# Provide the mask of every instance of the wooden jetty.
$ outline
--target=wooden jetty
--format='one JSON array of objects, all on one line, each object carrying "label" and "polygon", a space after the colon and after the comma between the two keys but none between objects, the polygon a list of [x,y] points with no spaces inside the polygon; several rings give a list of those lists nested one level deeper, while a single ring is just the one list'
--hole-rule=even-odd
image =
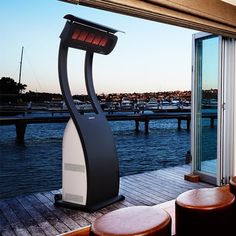
[{"label": "wooden jetty", "polygon": [[[135,121],[135,131],[138,132],[139,130],[139,125],[142,121],[144,124],[145,133],[148,134],[149,130],[149,123],[151,120],[170,119],[176,119],[178,122],[178,129],[181,129],[181,125],[182,121],[186,121],[186,126],[187,130],[190,130],[191,112],[158,112],[160,113],[147,114],[143,113],[133,114],[111,114],[106,116],[109,121]],[[68,121],[70,117],[69,115],[56,115],[55,116],[53,112],[52,115],[32,117],[31,116],[13,117],[0,117],[0,125],[15,125],[16,129],[16,137],[18,141],[23,141],[27,124],[48,123],[64,123]],[[213,113],[206,113],[201,117],[210,119],[210,126],[213,127],[214,125],[214,120],[217,119],[217,114]]]},{"label": "wooden jetty", "polygon": [[130,206],[144,205],[153,206],[176,198],[181,193],[190,189],[206,187],[213,187],[210,185],[202,182],[194,183],[184,180],[184,175],[190,173],[190,165],[183,165],[139,174],[121,177],[120,183],[121,181],[120,193],[126,197],[124,201],[119,202],[93,213],[88,213],[69,209],[54,207],[54,194],[59,192],[59,190],[49,192],[29,194],[29,195],[18,196],[14,198],[0,200],[0,235],[6,236],[9,235],[31,235],[35,236],[48,235],[56,235],[67,232],[89,225],[98,217],[113,210]]}]

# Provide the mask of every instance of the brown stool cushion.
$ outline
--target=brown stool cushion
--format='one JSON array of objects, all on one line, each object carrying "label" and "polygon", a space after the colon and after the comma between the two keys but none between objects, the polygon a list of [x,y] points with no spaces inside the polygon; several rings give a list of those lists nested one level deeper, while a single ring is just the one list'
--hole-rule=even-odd
[{"label": "brown stool cushion", "polygon": [[234,195],[227,191],[222,191],[218,188],[204,188],[202,189],[198,189],[187,191],[177,197],[176,202],[176,236],[185,236],[189,235],[193,236],[198,235],[212,235],[216,236],[227,235],[234,235],[227,232],[231,232],[231,223],[233,204],[235,200]]},{"label": "brown stool cushion", "polygon": [[221,191],[217,188],[203,188],[201,189],[196,189],[185,192],[177,197],[176,202],[179,206],[186,208],[192,209],[194,211],[199,211],[197,210],[203,211],[214,210],[218,210],[222,208],[225,208],[232,205],[234,202],[234,197],[231,193],[227,192]]},{"label": "brown stool cushion", "polygon": [[129,207],[113,211],[102,216],[95,220],[96,221],[92,224],[91,231],[91,235],[101,235],[105,236],[124,235],[150,235],[171,236],[171,219],[168,213],[162,209],[145,206],[137,206],[133,207]]}]

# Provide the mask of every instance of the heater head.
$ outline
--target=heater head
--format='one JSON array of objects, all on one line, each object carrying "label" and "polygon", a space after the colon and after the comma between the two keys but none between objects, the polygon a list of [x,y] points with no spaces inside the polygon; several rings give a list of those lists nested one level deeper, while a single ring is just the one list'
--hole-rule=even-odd
[{"label": "heater head", "polygon": [[72,15],[66,15],[64,18],[68,20],[60,36],[62,43],[66,46],[70,47],[98,53],[107,55],[113,50],[116,44],[117,40],[117,36],[113,35],[119,30],[117,30],[101,25],[76,17]]}]

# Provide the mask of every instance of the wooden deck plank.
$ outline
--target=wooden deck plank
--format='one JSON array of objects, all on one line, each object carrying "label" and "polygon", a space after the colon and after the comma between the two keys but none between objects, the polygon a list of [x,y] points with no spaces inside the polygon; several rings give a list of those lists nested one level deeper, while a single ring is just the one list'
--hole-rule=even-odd
[{"label": "wooden deck plank", "polygon": [[[99,211],[92,213],[83,212],[81,211],[68,209],[64,208],[60,208],[66,215],[70,215],[71,218],[77,222],[80,220],[80,216],[88,222],[88,224],[92,224],[90,223],[92,222],[98,217],[102,215]],[[50,194],[52,195],[51,199],[55,198],[54,197],[54,194],[56,194],[60,192],[61,191],[56,190],[55,191],[51,191]],[[85,226],[87,225],[82,225]]]},{"label": "wooden deck plank", "polygon": [[157,204],[159,202],[163,202],[167,200],[168,199],[169,201],[169,196],[165,196],[165,198],[162,196],[157,196],[157,195],[150,192],[150,188],[149,188],[148,184],[143,184],[140,182],[138,182],[134,179],[129,181],[123,181],[127,184],[128,184],[133,187],[132,189],[133,191],[136,190],[136,194],[139,196],[143,196],[141,197],[150,201],[150,204]]},{"label": "wooden deck plank", "polygon": [[[159,183],[159,182],[152,178],[149,178],[149,176],[145,176],[145,179],[144,176],[137,176],[139,175],[135,176],[134,175],[133,180],[134,184],[138,187],[139,186],[142,188],[145,193],[146,191],[155,196],[155,200],[157,197],[158,196],[160,200],[161,201],[166,200],[166,197],[173,197],[169,195],[173,195],[175,194],[172,194],[174,189],[171,186],[171,188],[168,192],[165,184],[165,188],[163,191],[163,183]],[[158,195],[155,193],[161,193],[161,195],[158,194]]]},{"label": "wooden deck plank", "polygon": [[52,210],[47,207],[47,200],[45,196],[41,193],[35,193],[34,196],[38,199],[36,200],[40,201],[44,210],[44,214],[50,219],[51,223],[58,232],[61,233],[67,232],[67,231],[71,229],[64,223],[62,219],[58,218],[56,214]]},{"label": "wooden deck plank", "polygon": [[19,196],[15,198],[6,200],[0,200],[0,235],[52,235],[56,235],[89,225],[98,217],[111,211],[125,207],[139,205],[145,205],[154,206],[158,204],[166,202],[177,197],[181,193],[190,189],[204,187],[211,187],[211,185],[199,182],[200,183],[192,183],[184,180],[184,174],[190,173],[190,168],[187,164],[183,166],[179,166],[128,176],[121,177],[120,186],[120,194],[125,195],[125,200],[106,207],[94,213],[90,213],[69,209],[57,207],[54,206],[54,196],[56,193],[60,193],[60,190],[54,190],[49,192],[30,194],[32,195]]},{"label": "wooden deck plank", "polygon": [[139,202],[135,200],[134,200],[133,196],[129,196],[128,193],[127,195],[125,191],[120,190],[120,193],[124,195],[125,197],[124,204],[127,203],[130,205],[136,206],[141,205],[140,202]]},{"label": "wooden deck plank", "polygon": [[[69,217],[74,221],[81,226],[81,227],[86,226],[91,223],[88,220],[82,216],[78,210],[74,210],[65,208],[57,208],[65,214],[65,216]],[[56,208],[54,205],[54,194],[56,194],[60,192],[58,191],[52,191],[50,192],[44,193],[49,199],[51,202],[52,206]],[[94,216],[93,220],[95,218]]]},{"label": "wooden deck plank", "polygon": [[[136,181],[138,181],[145,187],[149,186],[152,187],[156,188],[156,191],[161,190],[162,193],[166,193],[167,195],[167,196],[171,193],[173,194],[176,189],[176,184],[174,189],[173,187],[173,181],[168,180],[166,177],[162,178],[164,177],[160,178],[159,176],[155,178],[155,176],[151,175],[144,175],[142,176],[135,176]],[[163,184],[164,186],[164,192],[163,189]]]},{"label": "wooden deck plank", "polygon": [[17,236],[26,235],[26,236],[30,235],[29,231],[27,230],[21,221],[21,219],[18,219],[18,218],[14,212],[11,208],[6,201],[7,200],[4,200],[0,201],[0,209],[3,213],[3,214],[9,223],[9,225],[14,232]]},{"label": "wooden deck plank", "polygon": [[[78,225],[81,226],[87,225],[89,223],[86,220],[81,217],[79,219],[81,223],[81,224],[79,224],[63,212],[61,209],[54,206],[54,196],[47,192],[48,193],[42,193],[43,198],[44,196],[43,202],[46,207],[51,211],[60,219],[64,222],[64,224],[68,226],[72,230],[78,227]],[[85,221],[85,223],[83,223],[81,222]]]},{"label": "wooden deck plank", "polygon": [[[163,184],[165,186],[165,190],[174,194],[178,193],[180,191],[187,190],[185,189],[191,187],[195,187],[193,183],[186,183],[188,182],[183,179],[183,176],[182,179],[173,179],[172,176],[166,176],[163,174],[154,175],[152,174],[147,174],[145,178],[146,182],[152,184],[156,185],[155,186],[163,188]],[[144,180],[143,176],[142,177]]]},{"label": "wooden deck plank", "polygon": [[115,206],[118,208],[121,208],[134,206],[134,204],[132,204],[126,200],[128,199],[126,197],[125,200],[121,201],[119,201],[113,204]]},{"label": "wooden deck plank", "polygon": [[8,205],[11,207],[16,215],[20,220],[25,227],[29,232],[32,235],[45,235],[44,233],[38,225],[37,223],[25,209],[16,198],[16,199],[7,200]]},{"label": "wooden deck plank", "polygon": [[4,215],[3,214],[1,210],[0,211],[0,235],[12,235],[14,236],[15,234],[8,222]]},{"label": "wooden deck plank", "polygon": [[125,191],[122,190],[122,186],[121,189],[121,190],[124,196],[129,198],[130,202],[131,200],[133,204],[136,205],[145,205],[150,206],[148,205],[153,205],[153,203],[148,201],[147,201],[141,197],[136,193],[132,193],[132,190],[128,189],[128,191],[126,187]]},{"label": "wooden deck plank", "polygon": [[21,196],[16,198],[18,199],[18,200],[26,210],[37,223],[44,233],[46,235],[51,235],[56,233],[55,229],[49,223],[45,217],[38,211],[37,210],[30,201],[29,202],[25,196]]},{"label": "wooden deck plank", "polygon": [[17,236],[30,236],[31,234],[29,232],[24,226],[21,222],[17,222],[19,223],[15,223],[14,225],[11,225],[14,231]]},{"label": "wooden deck plank", "polygon": [[139,188],[135,189],[135,186],[130,186],[132,187],[128,187],[124,188],[126,189],[126,192],[127,190],[126,195],[128,191],[128,193],[129,195],[134,197],[136,201],[137,199],[141,204],[150,206],[151,205],[155,204],[155,199],[151,199],[148,195],[143,195],[140,190]]},{"label": "wooden deck plank", "polygon": [[47,226],[47,230],[49,230],[52,236],[53,235],[59,234],[59,232],[56,227],[58,220],[52,213],[48,210],[47,209],[34,195],[29,195],[25,197],[27,198],[27,200],[31,203],[40,214],[44,216],[48,223],[46,226]]},{"label": "wooden deck plank", "polygon": [[1,231],[1,230],[8,226],[8,224],[7,220],[4,216],[1,210],[0,211],[0,233]]},{"label": "wooden deck plank", "polygon": [[11,207],[16,215],[26,227],[29,225],[35,224],[36,223],[34,219],[30,217],[30,215],[28,213],[23,207],[17,200],[16,197],[15,199],[7,200],[8,205]]},{"label": "wooden deck plank", "polygon": [[14,236],[17,234],[13,233],[15,232],[10,229],[8,230],[9,229],[5,229],[5,230],[1,232],[0,230],[0,235],[3,236]]},{"label": "wooden deck plank", "polygon": [[1,202],[0,200],[0,209],[3,213],[5,217],[10,224],[14,224],[19,222],[19,220],[13,211],[7,203],[6,200],[2,200]]},{"label": "wooden deck plank", "polygon": [[[49,192],[46,192],[42,194],[46,197],[44,204],[59,218],[72,230],[77,229],[75,228],[82,227],[88,225],[88,221],[82,217],[77,214],[78,216],[76,220],[76,221],[71,218],[70,215],[65,214],[62,210],[54,206],[54,195]],[[77,223],[78,221],[79,223],[79,224]]]},{"label": "wooden deck plank", "polygon": [[[173,189],[171,192],[171,190],[167,191],[167,188],[163,189],[163,186],[158,185],[158,183],[144,182],[142,182],[142,178],[135,178],[135,181],[139,181],[138,183],[140,187],[146,189],[144,193],[146,197],[146,193],[147,194],[151,196],[157,200],[158,198],[158,202],[163,202],[167,200],[170,200],[176,198],[176,193],[173,193]],[[161,192],[160,190],[161,188]]]}]

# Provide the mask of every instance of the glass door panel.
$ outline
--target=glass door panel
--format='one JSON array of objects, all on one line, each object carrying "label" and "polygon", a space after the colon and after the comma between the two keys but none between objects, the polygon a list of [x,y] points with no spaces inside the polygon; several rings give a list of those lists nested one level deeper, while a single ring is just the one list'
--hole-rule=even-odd
[{"label": "glass door panel", "polygon": [[194,117],[194,151],[195,171],[200,172],[216,179],[217,171],[217,164],[218,154],[217,150],[218,134],[217,136],[218,124],[217,120],[218,112],[218,102],[219,80],[219,67],[220,63],[219,59],[220,37],[202,33],[194,35],[195,54],[194,67],[194,105],[193,113]]}]

